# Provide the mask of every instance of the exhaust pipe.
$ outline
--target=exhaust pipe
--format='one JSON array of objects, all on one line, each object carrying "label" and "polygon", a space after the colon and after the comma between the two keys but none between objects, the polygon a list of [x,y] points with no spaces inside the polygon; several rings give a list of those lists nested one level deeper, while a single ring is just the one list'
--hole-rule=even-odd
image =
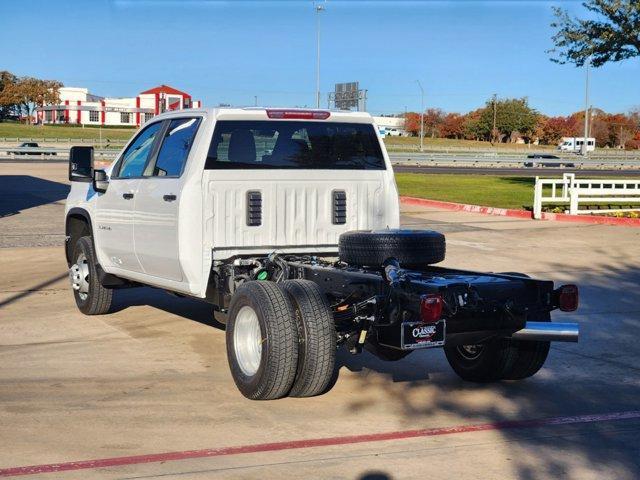
[{"label": "exhaust pipe", "polygon": [[572,342],[578,342],[579,332],[579,325],[575,323],[536,322],[526,322],[525,328],[513,333],[511,338],[519,340],[534,341],[549,341]]}]

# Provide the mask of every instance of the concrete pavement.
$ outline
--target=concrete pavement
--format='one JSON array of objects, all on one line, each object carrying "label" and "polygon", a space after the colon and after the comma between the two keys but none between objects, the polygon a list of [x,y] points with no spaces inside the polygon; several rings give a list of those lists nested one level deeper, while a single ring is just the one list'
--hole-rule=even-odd
[{"label": "concrete pavement", "polygon": [[[403,210],[402,223],[413,228],[431,228],[447,234],[448,250],[445,266],[494,271],[518,271],[564,283],[577,283],[581,289],[581,308],[574,314],[557,314],[554,319],[581,322],[582,336],[579,344],[554,344],[546,367],[530,380],[489,385],[470,385],[455,377],[440,350],[418,351],[398,363],[384,363],[365,353],[356,357],[339,351],[340,375],[333,390],[317,398],[251,403],[237,392],[227,368],[224,339],[208,305],[148,288],[117,291],[113,314],[91,318],[78,313],[66,280],[62,225],[66,170],[61,165],[33,166],[0,164],[0,274],[0,470],[15,467],[182,452],[153,462],[94,462],[91,468],[36,474],[27,478],[102,479],[131,478],[317,478],[388,479],[413,478],[634,479],[640,477],[640,414],[612,421],[611,414],[640,411],[640,348],[636,339],[640,326],[640,246],[640,231],[631,228],[532,221],[411,207]],[[274,451],[221,450],[221,454],[190,458],[184,451],[244,447],[281,441]],[[566,424],[525,424],[521,427],[469,428],[499,422],[563,417]],[[460,426],[452,433],[381,439],[377,434]],[[297,440],[337,438],[338,443],[297,449]],[[371,433],[372,441],[349,444],[344,437]]]}]

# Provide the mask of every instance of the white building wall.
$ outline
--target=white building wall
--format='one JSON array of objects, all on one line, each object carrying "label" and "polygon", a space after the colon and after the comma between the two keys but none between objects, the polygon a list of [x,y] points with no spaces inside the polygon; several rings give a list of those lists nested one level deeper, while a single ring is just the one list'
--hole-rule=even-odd
[{"label": "white building wall", "polygon": [[[37,110],[37,119],[46,123],[58,123],[117,126],[137,126],[143,124],[164,109],[169,109],[172,104],[181,109],[184,105],[184,98],[190,98],[174,93],[151,93],[141,94],[136,97],[122,98],[105,98],[90,94],[87,88],[73,87],[61,87],[60,92],[60,103],[56,105],[48,105]],[[192,101],[192,107],[201,108],[201,101]],[[159,87],[150,90],[158,91]],[[171,86],[166,88],[171,90]]]},{"label": "white building wall", "polygon": [[68,87],[63,87],[59,89],[59,92],[61,103],[64,103],[65,101],[74,102],[74,103],[78,101],[85,102],[89,100],[87,97],[89,96],[88,88]]},{"label": "white building wall", "polygon": [[402,117],[393,117],[377,116],[373,116],[373,119],[377,126],[381,128],[391,128],[404,129],[405,125],[405,119]]}]

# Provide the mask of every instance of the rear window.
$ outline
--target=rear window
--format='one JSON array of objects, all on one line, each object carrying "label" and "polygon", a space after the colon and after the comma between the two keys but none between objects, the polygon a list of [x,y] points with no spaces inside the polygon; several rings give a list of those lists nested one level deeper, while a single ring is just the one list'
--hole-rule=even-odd
[{"label": "rear window", "polygon": [[206,169],[340,169],[363,170],[385,170],[385,164],[377,135],[372,125],[365,124],[326,122],[278,121],[219,121],[216,125],[206,164]]}]

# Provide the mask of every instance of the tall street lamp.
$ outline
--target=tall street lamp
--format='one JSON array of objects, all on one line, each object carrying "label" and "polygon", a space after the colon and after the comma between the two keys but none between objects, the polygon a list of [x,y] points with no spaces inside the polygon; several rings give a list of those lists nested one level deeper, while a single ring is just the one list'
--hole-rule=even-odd
[{"label": "tall street lamp", "polygon": [[416,80],[417,83],[421,91],[421,103],[420,126],[420,150],[422,153],[423,149],[424,129],[424,90],[419,80]]},{"label": "tall street lamp", "polygon": [[315,4],[316,17],[317,29],[317,52],[316,75],[316,108],[320,108],[320,96],[321,98],[320,89],[320,13],[325,10],[325,5],[317,3],[319,4]]},{"label": "tall street lamp", "polygon": [[587,154],[587,140],[589,133],[589,72],[591,57],[588,57],[585,63],[586,76],[585,81],[585,106],[584,129],[584,136],[581,151],[582,156]]}]

